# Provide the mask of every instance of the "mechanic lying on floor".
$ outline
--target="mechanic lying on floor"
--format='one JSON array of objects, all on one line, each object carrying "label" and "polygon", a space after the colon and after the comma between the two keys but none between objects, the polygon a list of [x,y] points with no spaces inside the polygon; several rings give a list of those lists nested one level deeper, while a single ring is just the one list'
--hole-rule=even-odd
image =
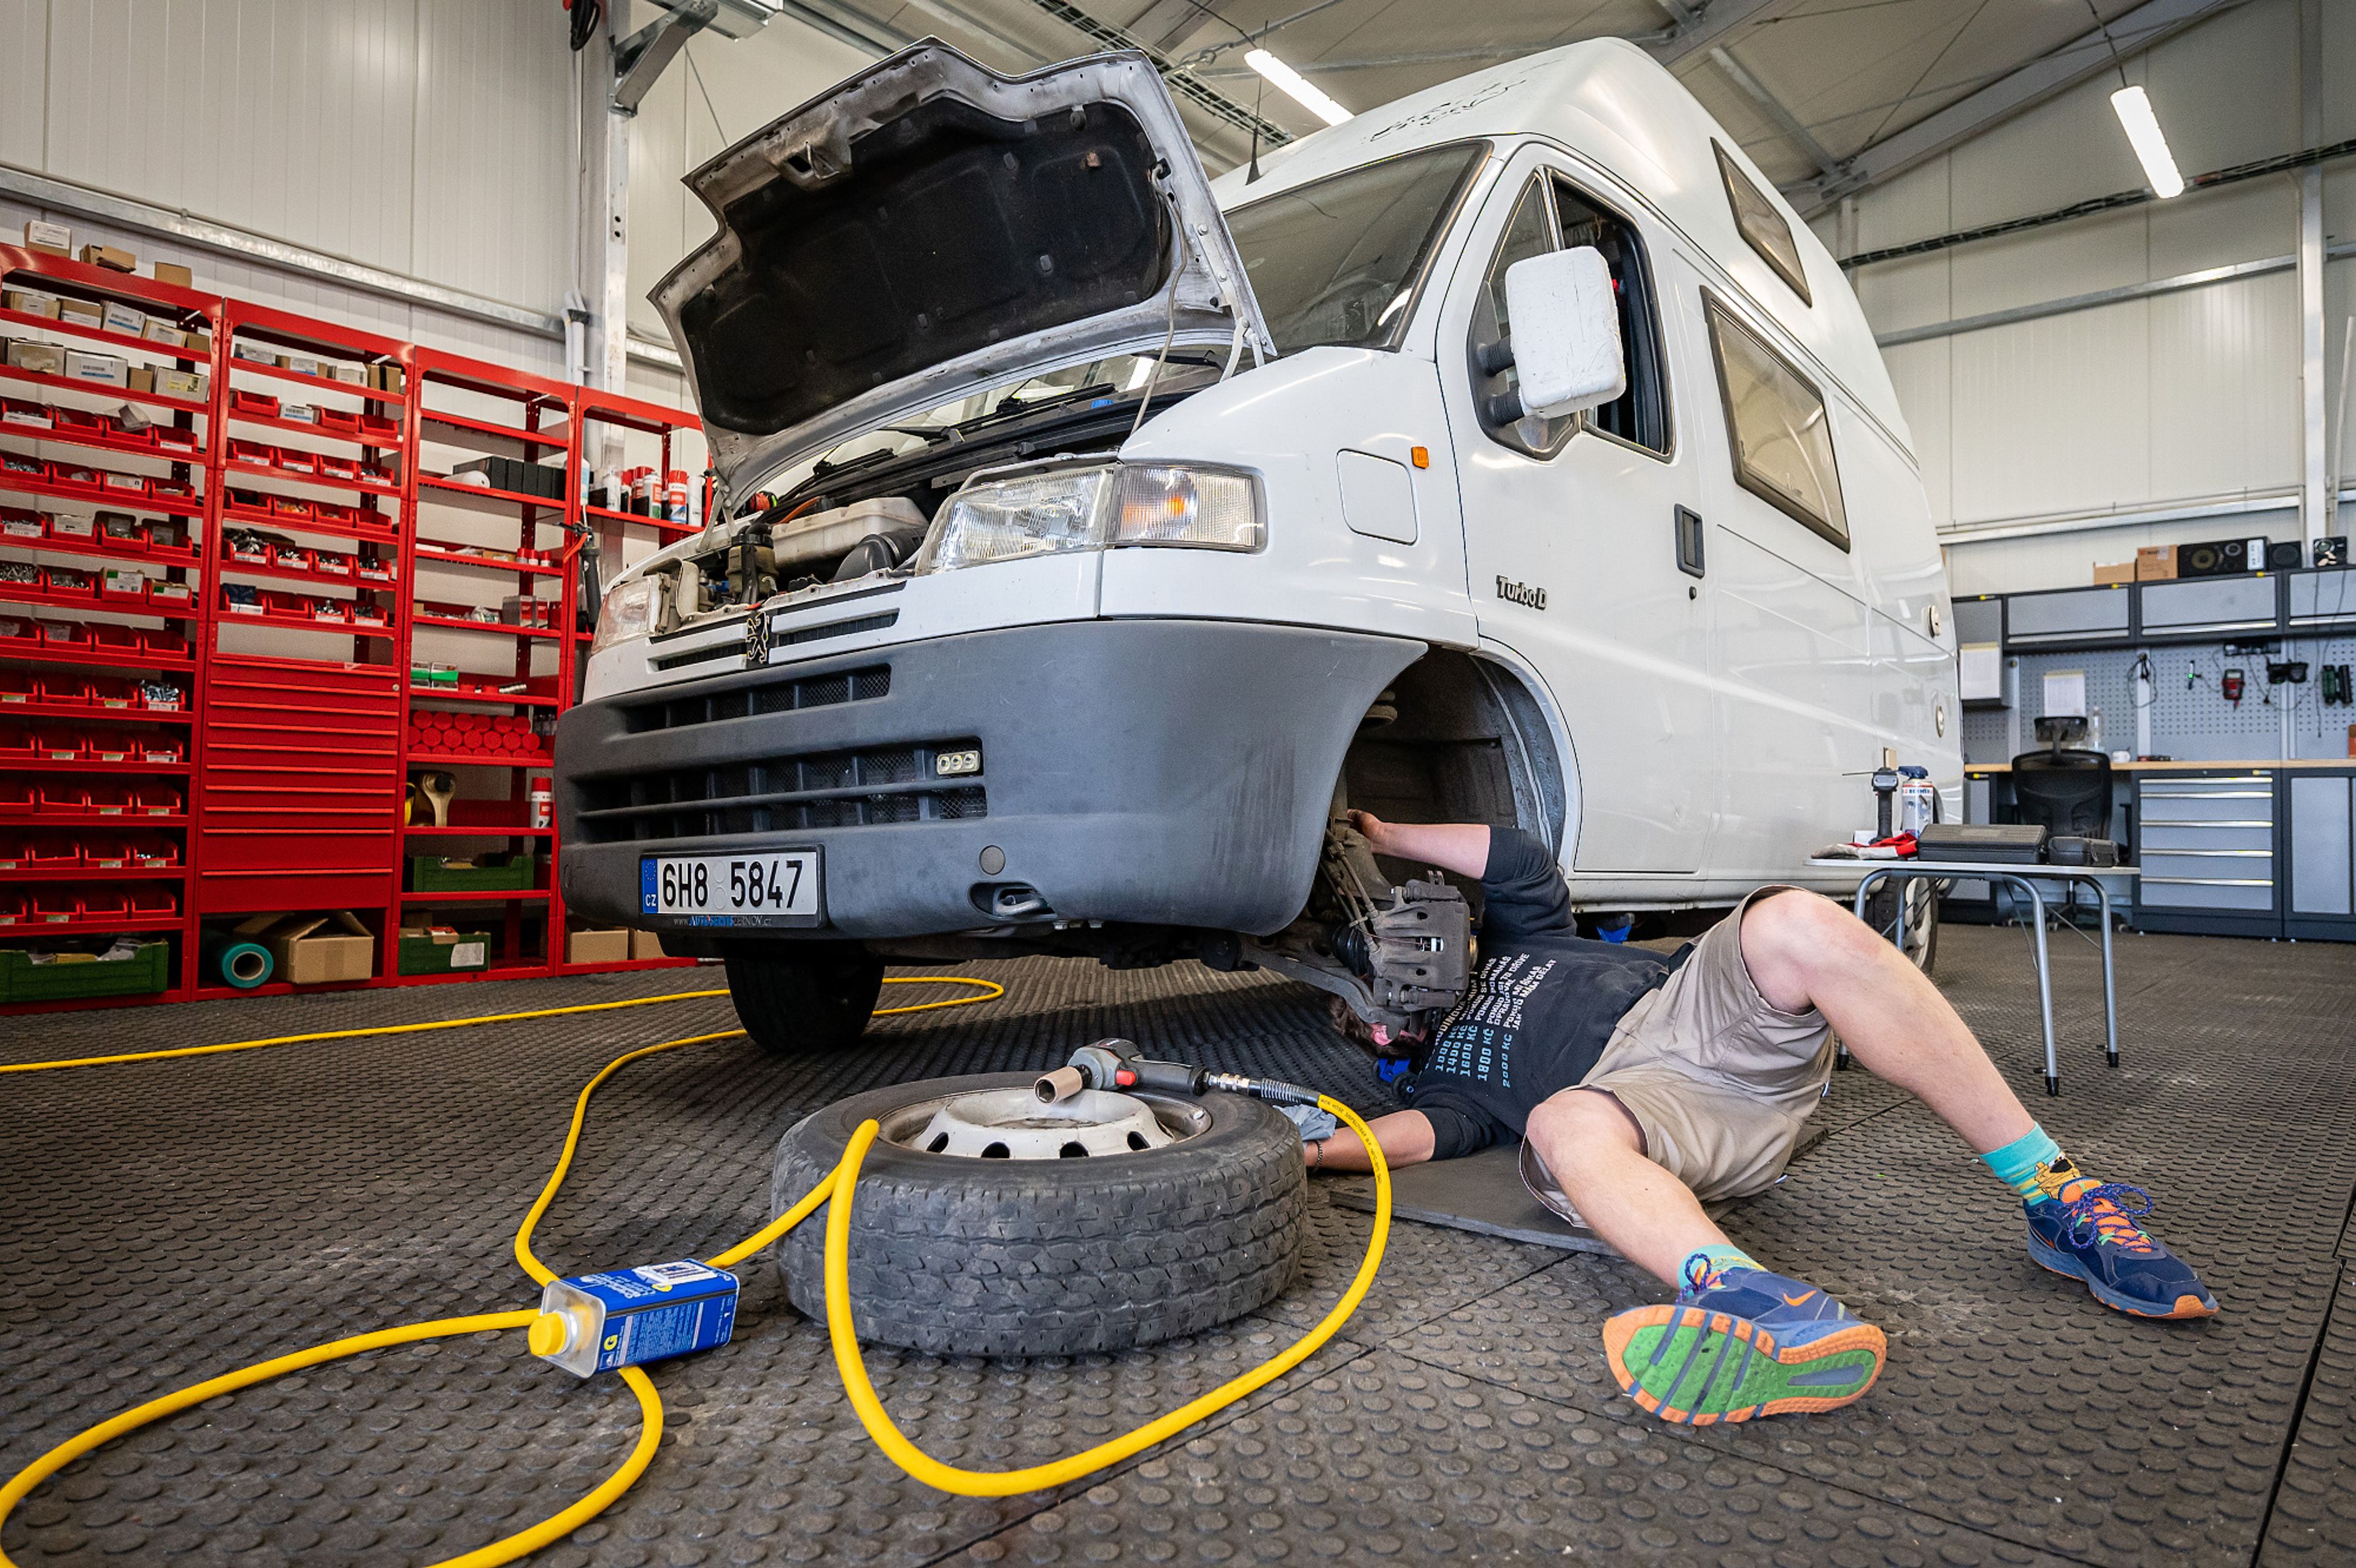
[{"label": "mechanic lying on floor", "polygon": [[[1404,1086],[1413,1107],[1372,1121],[1386,1159],[1395,1167],[1460,1157],[1520,1134],[1524,1176],[1551,1208],[1569,1208],[1630,1260],[1681,1289],[1676,1303],[1631,1308],[1607,1321],[1604,1349],[1618,1382],[1645,1409],[1671,1421],[1706,1423],[1842,1406],[1865,1393],[1883,1363],[1884,1337],[1813,1285],[1771,1272],[1733,1244],[1705,1214],[1703,1202],[1759,1193],[1780,1176],[1832,1070],[1834,1029],[1865,1068],[1922,1098],[2024,1200],[2030,1259],[2083,1283],[2106,1306],[2147,1317],[2207,1317],[2218,1306],[2193,1272],[2134,1221],[2151,1206],[2137,1189],[2102,1182],[2079,1168],[2030,1117],[1954,1009],[1898,950],[1835,902],[1794,889],[1766,887],[1675,956],[1577,937],[1566,884],[1545,846],[1526,833],[1475,825],[1393,825],[1355,811],[1350,818],[1377,854],[1481,879],[1485,903],[1478,971],[1466,996],[1430,1039],[1394,1037],[1333,1001],[1336,1026],[1374,1053],[1414,1063]],[[1365,1152],[1354,1137],[1306,1146],[1312,1168],[1366,1169]]]}]

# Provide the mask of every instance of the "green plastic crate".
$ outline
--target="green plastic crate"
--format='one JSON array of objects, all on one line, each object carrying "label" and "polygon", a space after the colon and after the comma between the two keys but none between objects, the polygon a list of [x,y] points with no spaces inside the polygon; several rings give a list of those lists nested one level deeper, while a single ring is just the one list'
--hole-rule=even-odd
[{"label": "green plastic crate", "polygon": [[534,886],[535,856],[529,851],[513,854],[501,862],[487,866],[455,867],[444,865],[444,858],[428,855],[412,856],[412,891],[529,891]]},{"label": "green plastic crate", "polygon": [[[438,943],[429,936],[400,935],[397,940],[397,974],[403,976],[428,975],[476,970],[487,967],[490,933],[484,932],[459,932],[453,943]],[[453,962],[462,955],[473,961],[465,963]]]},{"label": "green plastic crate", "polygon": [[156,941],[142,944],[136,956],[124,961],[33,964],[29,953],[21,949],[0,949],[0,1005],[162,993],[168,986],[170,943]]}]

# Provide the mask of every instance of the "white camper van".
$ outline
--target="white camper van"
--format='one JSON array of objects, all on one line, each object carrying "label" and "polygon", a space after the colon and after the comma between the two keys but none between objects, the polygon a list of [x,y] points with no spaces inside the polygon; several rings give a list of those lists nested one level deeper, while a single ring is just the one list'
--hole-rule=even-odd
[{"label": "white camper van", "polygon": [[561,720],[555,757],[564,895],[584,915],[661,931],[670,950],[722,955],[747,1029],[778,1048],[855,1038],[876,997],[883,964],[1046,953],[1276,967],[1395,1021],[1451,1004],[1463,974],[1464,898],[1430,872],[1374,860],[1336,816],[1345,802],[1394,819],[1515,823],[1554,843],[1578,901],[1593,911],[1709,910],[1769,880],[1840,888],[1802,862],[1873,815],[1865,775],[1892,750],[1960,804],[1959,700],[1941,563],[1904,422],[1866,321],[1835,261],[1718,123],[1636,48],[1601,40],[1528,58],[1371,112],[1208,182],[1149,62],[1111,54],[1007,80],[935,41],[916,45],[780,119],[690,176],[720,230],[657,289],[705,419],[727,519],[632,568],[607,587],[582,703]]}]

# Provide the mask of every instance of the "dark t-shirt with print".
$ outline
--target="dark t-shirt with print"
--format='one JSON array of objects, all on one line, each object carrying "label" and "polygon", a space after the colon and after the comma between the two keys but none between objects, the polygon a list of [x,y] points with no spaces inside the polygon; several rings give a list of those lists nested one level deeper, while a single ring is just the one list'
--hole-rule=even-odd
[{"label": "dark t-shirt with print", "polygon": [[1432,1122],[1437,1159],[1473,1153],[1504,1136],[1521,1137],[1530,1111],[1556,1093],[1579,1083],[1594,1066],[1621,1018],[1644,996],[1661,986],[1687,956],[1689,947],[1670,956],[1578,936],[1567,886],[1544,843],[1517,829],[1494,828],[1482,885],[1484,906],[1480,935],[1481,962],[1466,995],[1436,1031],[1425,1063],[1406,1084],[1408,1103]]}]

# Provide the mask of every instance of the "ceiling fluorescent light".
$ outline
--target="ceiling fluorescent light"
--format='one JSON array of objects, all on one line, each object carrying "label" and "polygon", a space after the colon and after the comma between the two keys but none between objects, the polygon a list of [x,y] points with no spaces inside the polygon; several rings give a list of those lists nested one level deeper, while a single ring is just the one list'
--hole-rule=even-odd
[{"label": "ceiling fluorescent light", "polygon": [[1295,69],[1265,49],[1254,48],[1246,55],[1246,63],[1280,91],[1317,115],[1329,125],[1338,125],[1351,119],[1352,113],[1308,81]]},{"label": "ceiling fluorescent light", "polygon": [[2127,85],[2111,95],[2110,101],[2144,169],[2155,195],[2163,199],[2175,197],[2184,190],[2185,185],[2143,87]]}]

